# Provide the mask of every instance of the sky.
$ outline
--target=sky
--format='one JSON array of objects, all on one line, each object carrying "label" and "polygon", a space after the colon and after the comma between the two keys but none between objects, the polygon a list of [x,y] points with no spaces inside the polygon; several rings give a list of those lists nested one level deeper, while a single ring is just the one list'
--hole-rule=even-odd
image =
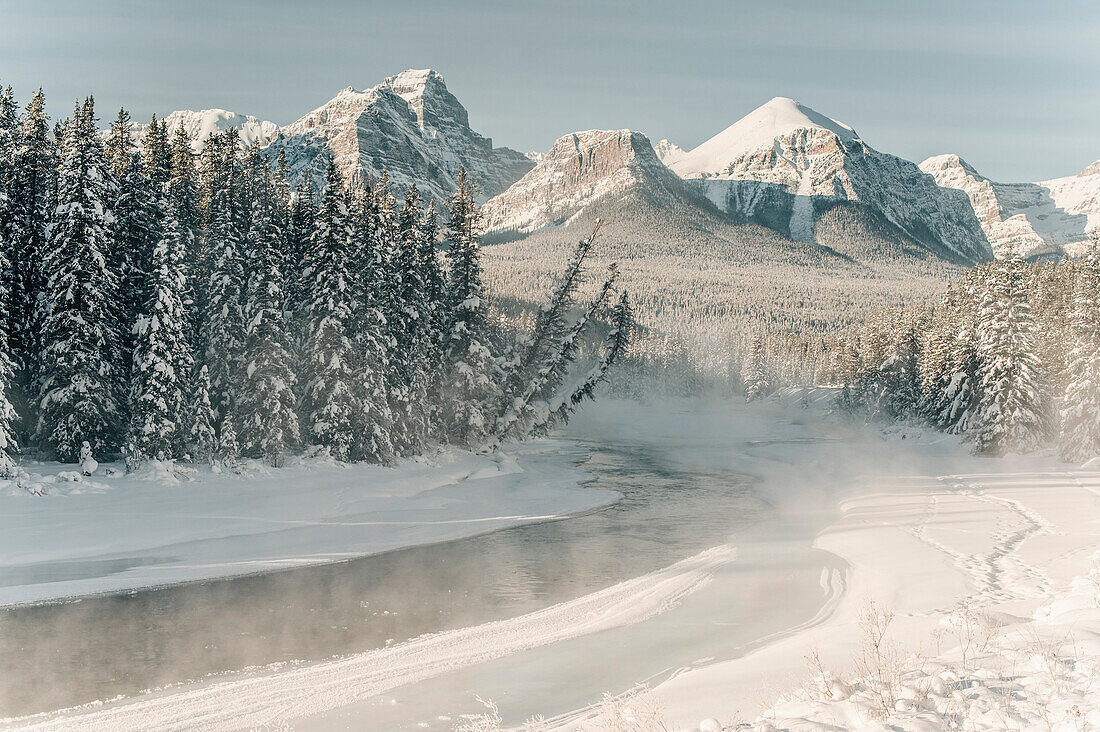
[{"label": "sky", "polygon": [[1100,3],[1095,0],[1031,2],[971,0],[719,1],[648,1],[392,0],[385,2],[234,1],[0,0],[0,83],[13,85],[21,101],[42,85],[53,118],[67,114],[76,99],[94,92],[100,117],[108,120],[123,105],[140,121],[178,109],[220,107],[285,124],[321,105],[343,87],[367,88],[406,68],[436,68],[469,112],[472,127],[499,145],[544,152],[562,134],[590,128],[630,128],[692,148],[772,97],[787,96],[854,127],[871,147],[916,161],[944,152],[957,152],[987,177],[1003,181],[1037,180],[1073,174],[1100,157]]}]

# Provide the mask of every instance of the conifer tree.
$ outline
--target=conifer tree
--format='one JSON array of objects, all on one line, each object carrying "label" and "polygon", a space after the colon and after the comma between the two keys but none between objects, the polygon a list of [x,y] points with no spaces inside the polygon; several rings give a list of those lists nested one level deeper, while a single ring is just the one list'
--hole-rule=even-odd
[{"label": "conifer tree", "polygon": [[354,270],[352,274],[355,308],[353,315],[353,341],[355,348],[355,396],[359,409],[352,449],[353,459],[384,463],[393,456],[392,417],[387,379],[390,367],[385,317],[382,310],[382,288],[385,272],[378,248],[378,223],[371,191],[359,189],[352,200],[352,228]]},{"label": "conifer tree", "polygon": [[37,395],[40,388],[40,365],[42,322],[41,318],[46,294],[46,272],[43,263],[47,250],[48,232],[57,174],[57,157],[46,114],[45,97],[40,87],[29,102],[22,118],[9,192],[10,258],[10,325],[8,334],[15,370],[12,387],[16,410],[21,414],[20,423],[25,431],[32,431],[37,421]]},{"label": "conifer tree", "polygon": [[[121,327],[123,353],[128,354],[133,350],[134,326],[138,317],[143,314],[150,295],[152,256],[162,233],[163,220],[167,212],[167,203],[162,189],[147,175],[142,158],[134,151],[127,165],[118,168],[125,172],[120,180],[113,208],[114,221],[110,254],[107,262],[119,279],[119,300],[115,305]],[[128,355],[122,368],[125,375],[130,373]]]},{"label": "conifer tree", "polygon": [[754,336],[749,356],[746,363],[744,374],[744,380],[745,396],[747,401],[755,401],[768,395],[771,391],[771,384],[763,335],[758,331]]},{"label": "conifer tree", "polygon": [[978,422],[974,436],[976,451],[997,454],[1008,452],[1027,452],[1036,448],[1047,434],[1049,422],[1047,399],[1041,366],[1036,355],[1035,323],[1026,293],[1025,266],[1020,259],[990,264],[989,280],[982,292],[977,316],[981,389]]},{"label": "conifer tree", "polygon": [[[585,399],[594,399],[596,389],[606,378],[611,367],[623,357],[630,343],[631,334],[634,327],[634,315],[628,294],[625,290],[620,293],[618,303],[612,308],[611,317],[612,326],[605,339],[603,352],[599,360],[590,370],[585,378],[567,396],[563,396],[556,404],[552,404],[545,421],[547,425],[564,423]],[[542,425],[534,425],[535,429],[539,429]]]},{"label": "conifer tree", "polygon": [[168,207],[173,211],[184,245],[184,264],[187,274],[184,298],[188,342],[194,354],[200,355],[202,321],[205,310],[199,296],[204,290],[204,281],[203,257],[201,247],[202,219],[200,207],[200,196],[195,165],[195,157],[191,149],[190,140],[180,122],[173,134],[171,142],[171,178],[166,186],[165,199]]},{"label": "conifer tree", "polygon": [[446,296],[446,282],[437,251],[438,225],[438,217],[434,200],[430,200],[425,213],[421,228],[419,263],[425,289],[425,298],[430,309],[430,327],[429,331],[432,343],[432,347],[435,352],[434,361],[429,361],[435,369],[442,355],[445,322],[447,317]]},{"label": "conifer tree", "polygon": [[230,424],[233,435],[222,435],[234,411],[240,383],[241,362],[245,336],[245,319],[242,305],[245,293],[245,275],[244,242],[234,212],[238,195],[237,184],[239,179],[236,140],[231,135],[215,135],[208,139],[203,152],[203,172],[206,201],[207,224],[204,231],[204,255],[200,302],[203,309],[200,344],[204,353],[203,363],[207,365],[211,384],[210,398],[215,410],[220,453],[232,452],[236,443],[235,430]]},{"label": "conifer tree", "polygon": [[1067,383],[1061,405],[1061,453],[1066,460],[1078,462],[1100,455],[1100,236],[1093,240],[1089,249],[1076,265],[1062,265],[1068,269],[1075,270],[1076,278],[1073,289],[1073,301],[1069,318],[1069,329],[1072,339],[1068,353],[1066,373]]},{"label": "conifer tree", "polygon": [[219,451],[215,429],[216,418],[210,396],[210,381],[208,367],[203,363],[198,369],[191,394],[188,412],[189,417],[188,424],[187,447],[194,462],[212,460]]},{"label": "conifer tree", "polygon": [[116,180],[122,181],[130,170],[131,158],[135,150],[132,133],[132,122],[129,114],[124,108],[120,108],[117,118],[111,123],[106,141],[105,152],[109,167]]},{"label": "conifer tree", "polygon": [[498,396],[498,373],[489,345],[486,300],[481,277],[480,256],[480,217],[473,191],[464,170],[459,173],[459,187],[449,200],[449,219],[447,229],[449,270],[448,287],[448,321],[445,345],[444,417],[447,440],[473,449],[485,443],[490,429],[491,415]]},{"label": "conifer tree", "polygon": [[109,174],[94,116],[93,102],[90,97],[75,112],[66,146],[69,151],[60,169],[56,209],[52,220],[44,270],[49,274],[43,311],[42,387],[37,431],[39,444],[64,463],[77,460],[82,442],[87,441],[95,453],[111,451],[118,446],[121,406],[118,392],[119,338],[113,304],[117,297],[118,280],[107,265],[111,220],[107,205],[115,193],[114,181]]},{"label": "conifer tree", "polygon": [[12,87],[0,90],[0,478],[9,477],[14,466],[13,456],[17,447],[14,431],[17,416],[8,396],[13,387],[14,366],[9,335],[12,307],[11,297],[13,272],[10,260],[10,252],[12,240],[12,224],[10,192],[14,175],[14,165],[19,130]]},{"label": "conifer tree", "polygon": [[305,284],[304,272],[306,259],[311,249],[311,239],[315,224],[314,219],[316,202],[311,177],[304,174],[290,198],[283,258],[283,276],[289,329],[294,342],[300,345],[304,335],[308,314],[310,294]]},{"label": "conifer tree", "polygon": [[244,380],[239,398],[235,421],[242,452],[245,456],[262,458],[276,467],[282,456],[299,444],[299,429],[294,394],[295,382],[285,329],[279,255],[281,236],[278,226],[278,211],[270,171],[265,169],[264,174],[252,178],[253,204],[248,244],[251,271],[247,290]]},{"label": "conifer tree", "polygon": [[428,299],[427,273],[422,262],[424,251],[424,217],[417,188],[414,184],[407,190],[403,208],[398,216],[393,272],[396,305],[393,309],[389,321],[395,366],[393,378],[403,387],[397,403],[395,418],[400,452],[415,452],[422,446],[429,432],[427,398],[433,366],[437,362],[431,329],[433,316],[431,304]]},{"label": "conifer tree", "polygon": [[130,398],[131,418],[127,445],[128,463],[132,467],[150,458],[160,460],[174,459],[182,455],[187,436],[187,386],[192,368],[191,350],[186,337],[186,315],[184,311],[186,241],[175,212],[170,209],[160,239],[154,249],[149,272],[149,295],[134,326],[134,345]]},{"label": "conifer tree", "polygon": [[162,186],[168,182],[172,176],[173,157],[166,120],[157,120],[157,115],[153,115],[145,135],[142,146],[143,161],[151,179],[157,186]]},{"label": "conifer tree", "polygon": [[336,459],[345,460],[352,458],[354,437],[361,413],[356,394],[355,350],[349,332],[355,305],[349,269],[351,237],[346,196],[337,166],[330,159],[316,225],[304,269],[305,291],[309,294],[307,331],[303,347],[304,393],[303,406],[308,440],[313,444],[328,447]]}]

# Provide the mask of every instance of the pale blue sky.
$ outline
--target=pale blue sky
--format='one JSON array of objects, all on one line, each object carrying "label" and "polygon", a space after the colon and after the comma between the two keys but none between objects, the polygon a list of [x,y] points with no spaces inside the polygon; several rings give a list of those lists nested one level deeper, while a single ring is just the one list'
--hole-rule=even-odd
[{"label": "pale blue sky", "polygon": [[13,85],[23,101],[38,84],[45,87],[52,117],[66,114],[76,98],[94,91],[100,116],[108,119],[123,104],[139,119],[178,108],[222,107],[282,123],[292,121],[348,86],[364,89],[405,68],[435,67],[469,111],[473,127],[500,144],[523,150],[545,150],[558,136],[577,129],[629,127],[691,148],[775,95],[789,96],[855,127],[871,146],[918,161],[931,154],[956,151],[989,177],[1001,180],[1035,180],[1074,173],[1100,157],[1100,2],[932,1],[817,1],[542,2],[397,0],[389,2],[274,2],[186,0],[167,2],[0,0],[0,83]]}]

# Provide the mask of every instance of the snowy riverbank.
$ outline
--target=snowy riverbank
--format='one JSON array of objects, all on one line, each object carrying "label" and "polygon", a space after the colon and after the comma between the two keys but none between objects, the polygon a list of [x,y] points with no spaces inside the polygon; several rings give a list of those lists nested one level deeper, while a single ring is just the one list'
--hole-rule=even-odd
[{"label": "snowy riverbank", "polygon": [[[714,718],[725,728],[776,729],[1032,729],[1083,730],[1100,724],[1100,518],[1100,470],[1072,468],[1049,459],[1016,457],[1003,460],[973,459],[970,472],[901,476],[891,485],[867,485],[867,494],[844,502],[842,519],[818,536],[815,545],[848,561],[847,591],[823,623],[732,661],[682,674],[637,701],[659,709],[672,728],[694,729],[701,719]],[[893,614],[877,652],[869,644],[868,622],[881,624]]]},{"label": "snowy riverbank", "polygon": [[[1099,627],[1094,557],[1100,544],[1100,471],[1075,469],[1045,458],[973,458],[955,438],[910,428],[878,428],[828,419],[817,409],[711,401],[640,405],[612,401],[583,414],[569,432],[585,442],[606,438],[653,451],[701,479],[748,472],[757,477],[755,491],[775,509],[764,521],[730,537],[728,544],[604,590],[509,620],[450,631],[324,662],[216,677],[131,698],[15,721],[8,726],[48,729],[166,728],[201,717],[208,728],[226,730],[265,725],[294,729],[450,729],[481,709],[474,694],[497,701],[506,727],[539,713],[550,717],[539,729],[695,729],[712,717],[727,729],[883,728],[883,698],[890,702],[888,724],[905,729],[938,730],[956,723],[977,729],[1080,728],[1082,719],[1094,725]],[[890,684],[886,697],[860,680],[852,661],[865,634],[859,622],[871,600],[895,615],[874,672]],[[651,690],[600,704],[601,693],[621,694],[644,680]],[[817,651],[816,678],[807,669],[806,657]]]},{"label": "snowy riverbank", "polygon": [[587,510],[616,500],[616,494],[586,488],[576,448],[566,442],[546,440],[519,445],[503,454],[484,456],[450,450],[388,467],[340,464],[322,460],[297,460],[285,468],[269,469],[250,461],[240,471],[214,474],[207,468],[179,473],[150,469],[128,477],[116,466],[104,465],[91,477],[80,476],[68,465],[31,463],[20,484],[0,480],[0,605],[52,600],[335,561],[417,544],[442,541]]}]

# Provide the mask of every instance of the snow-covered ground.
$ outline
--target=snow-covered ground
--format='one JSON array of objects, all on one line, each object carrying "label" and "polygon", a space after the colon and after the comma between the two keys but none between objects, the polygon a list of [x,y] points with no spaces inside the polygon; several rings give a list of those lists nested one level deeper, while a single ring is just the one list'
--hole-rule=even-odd
[{"label": "snow-covered ground", "polygon": [[[1100,558],[1100,469],[1070,467],[1045,457],[975,458],[954,438],[910,428],[888,429],[830,421],[816,409],[709,401],[642,406],[611,402],[584,413],[569,431],[588,442],[601,436],[669,451],[669,458],[709,476],[727,470],[752,473],[775,515],[727,543],[647,575],[517,618],[447,632],[329,661],[217,677],[140,696],[0,725],[36,729],[182,729],[200,722],[205,729],[451,729],[480,708],[474,693],[499,702],[505,727],[540,712],[550,717],[539,728],[564,729],[977,729],[1086,729],[1100,720]],[[887,633],[876,649],[867,644],[868,630],[885,624]],[[653,687],[599,703],[602,692],[621,695],[641,680]],[[495,720],[482,718],[478,729],[495,729]],[[638,670],[647,665],[667,671],[655,674]]]},{"label": "snow-covered ground", "polygon": [[[843,502],[843,518],[819,535],[814,545],[843,557],[850,564],[844,597],[823,623],[737,659],[686,673],[656,688],[647,702],[659,708],[672,726],[693,730],[700,720],[715,718],[728,728],[745,719],[744,727],[760,729],[1093,729],[1100,723],[1100,473],[1095,466],[1075,469],[1045,458],[1011,458],[1003,461],[975,458],[971,472],[897,477],[890,485],[866,485],[867,494]],[[873,646],[876,622],[887,629],[877,652]]]},{"label": "snow-covered ground", "polygon": [[118,465],[101,465],[92,476],[84,477],[70,465],[26,463],[18,481],[0,481],[0,605],[41,601],[250,573],[344,559],[412,545],[447,540],[582,511],[616,500],[615,494],[586,487],[575,448],[563,442],[537,441],[489,457],[449,450],[393,467],[346,465],[320,459],[302,459],[276,471],[248,461],[239,471],[171,470],[157,466],[126,476]]}]

